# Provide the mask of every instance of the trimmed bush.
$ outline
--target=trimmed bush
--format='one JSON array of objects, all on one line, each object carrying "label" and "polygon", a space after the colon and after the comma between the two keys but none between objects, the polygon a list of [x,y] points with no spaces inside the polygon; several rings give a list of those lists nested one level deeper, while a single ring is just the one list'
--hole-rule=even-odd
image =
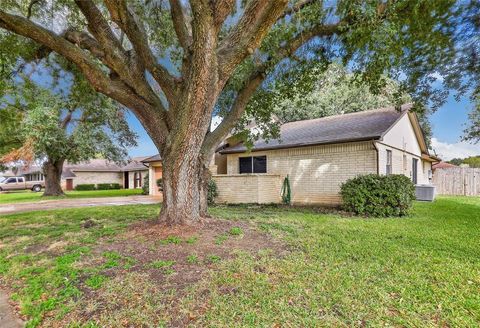
[{"label": "trimmed bush", "polygon": [[111,186],[112,185],[107,183],[103,183],[101,184],[97,184],[97,190],[108,190],[112,189]]},{"label": "trimmed bush", "polygon": [[100,184],[97,184],[97,190],[110,190],[121,189],[121,188],[120,184],[116,183],[104,183]]},{"label": "trimmed bush", "polygon": [[80,184],[75,187],[75,190],[80,191],[89,191],[94,190],[96,189],[94,184]]},{"label": "trimmed bush", "polygon": [[215,199],[218,195],[218,188],[215,181],[212,179],[211,179],[208,184],[207,199],[208,204],[211,205],[215,203]]},{"label": "trimmed bush", "polygon": [[344,208],[348,211],[356,213],[357,215],[383,217],[394,216],[405,216],[411,208],[413,200],[415,199],[415,187],[409,178],[403,175],[385,175],[369,174],[367,175],[361,175],[347,181],[341,186],[341,194],[343,201]]},{"label": "trimmed bush", "polygon": [[111,189],[114,190],[116,190],[121,189],[121,185],[117,183],[112,183],[111,185]]}]

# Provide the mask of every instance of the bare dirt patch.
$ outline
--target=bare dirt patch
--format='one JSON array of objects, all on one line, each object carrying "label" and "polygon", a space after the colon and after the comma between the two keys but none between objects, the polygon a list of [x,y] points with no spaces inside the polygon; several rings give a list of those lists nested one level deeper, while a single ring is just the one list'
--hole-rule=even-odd
[{"label": "bare dirt patch", "polygon": [[73,310],[62,324],[68,324],[91,320],[103,326],[109,326],[112,321],[120,322],[120,326],[140,326],[146,323],[141,319],[146,316],[151,324],[165,324],[169,326],[179,326],[188,325],[190,315],[179,312],[179,303],[183,297],[188,297],[189,288],[202,279],[208,278],[209,273],[217,269],[221,262],[233,258],[241,251],[255,256],[261,251],[270,250],[276,256],[282,256],[288,252],[285,244],[257,228],[253,222],[208,219],[201,223],[193,226],[171,228],[159,225],[156,221],[146,221],[133,225],[124,233],[94,249],[89,263],[81,263],[86,266],[100,268],[96,274],[106,278],[106,282],[99,288],[88,287],[89,276],[84,277],[81,288],[83,295]]}]

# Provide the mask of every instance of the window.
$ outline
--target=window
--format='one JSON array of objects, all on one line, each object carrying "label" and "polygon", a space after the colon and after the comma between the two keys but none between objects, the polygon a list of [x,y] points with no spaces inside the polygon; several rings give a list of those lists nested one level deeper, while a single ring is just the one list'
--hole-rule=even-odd
[{"label": "window", "polygon": [[135,188],[138,188],[142,186],[142,183],[141,172],[135,172],[134,175],[134,184]]},{"label": "window", "polygon": [[239,160],[239,170],[240,174],[257,173],[267,173],[267,160],[266,156],[254,156],[252,157],[240,157]]},{"label": "window", "polygon": [[385,151],[387,152],[386,169],[386,174],[388,175],[392,174],[392,151],[390,150]]},{"label": "window", "polygon": [[4,182],[8,184],[9,183],[16,183],[17,181],[17,179],[13,177],[9,178]]},{"label": "window", "polygon": [[418,176],[418,159],[414,159],[416,158],[412,159],[412,182],[415,184],[417,184]]}]

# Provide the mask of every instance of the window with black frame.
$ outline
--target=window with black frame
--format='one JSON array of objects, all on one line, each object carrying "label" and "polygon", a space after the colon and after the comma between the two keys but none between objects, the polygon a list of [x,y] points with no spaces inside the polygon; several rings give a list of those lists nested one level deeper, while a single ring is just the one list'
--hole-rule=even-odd
[{"label": "window with black frame", "polygon": [[248,157],[240,157],[239,160],[239,172],[240,174],[263,173],[267,173],[267,157],[265,156],[250,156]]}]

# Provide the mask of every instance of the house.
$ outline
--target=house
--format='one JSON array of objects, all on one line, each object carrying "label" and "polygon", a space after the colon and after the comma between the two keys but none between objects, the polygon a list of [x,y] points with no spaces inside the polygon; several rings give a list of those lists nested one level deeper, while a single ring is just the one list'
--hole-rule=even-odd
[{"label": "house", "polygon": [[[69,163],[65,163],[63,168],[61,182],[63,190],[72,190],[79,184],[118,184],[126,189],[142,188],[143,184],[143,180],[149,169],[141,162],[148,157],[137,157],[132,159],[123,165],[116,164],[105,159],[92,159],[92,160],[75,164]],[[44,179],[41,166],[32,165],[28,167],[15,170],[11,170],[5,173],[5,176],[24,176],[27,181],[43,181]]]},{"label": "house", "polygon": [[[231,137],[217,153],[211,169],[218,188],[217,203],[280,203],[282,187],[285,177],[289,176],[293,204],[338,204],[342,201],[339,193],[341,184],[347,180],[361,174],[404,174],[416,184],[430,184],[432,177],[432,164],[441,161],[429,153],[422,131],[415,113],[410,111],[410,105],[404,105],[399,111],[393,107],[287,123],[281,126],[279,140],[257,140],[251,150]],[[156,179],[161,177],[161,157],[157,155],[144,161],[150,168],[150,194],[159,194]]]}]

